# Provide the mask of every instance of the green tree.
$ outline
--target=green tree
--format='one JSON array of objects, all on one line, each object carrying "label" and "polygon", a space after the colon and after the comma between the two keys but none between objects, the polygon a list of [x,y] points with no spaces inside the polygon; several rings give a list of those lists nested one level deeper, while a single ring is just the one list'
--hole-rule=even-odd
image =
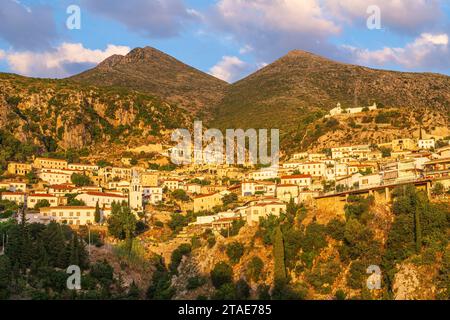
[{"label": "green tree", "polygon": [[440,196],[444,194],[445,190],[445,188],[443,184],[438,182],[436,183],[435,183],[432,189],[432,191],[433,195]]},{"label": "green tree", "polygon": [[231,263],[233,264],[237,264],[240,260],[244,253],[244,248],[243,244],[237,241],[235,241],[227,245],[226,249],[226,253],[229,258]]},{"label": "green tree", "polygon": [[172,274],[177,274],[177,270],[179,265],[180,264],[183,257],[183,256],[187,255],[191,252],[192,248],[191,245],[187,244],[181,244],[178,248],[173,251],[171,257],[171,262],[169,266],[169,269]]},{"label": "green tree", "polygon": [[111,214],[108,220],[108,232],[114,237],[118,239],[127,241],[126,242],[127,251],[130,255],[132,247],[132,243],[136,228],[137,221],[136,217],[128,206],[114,203],[112,205]]},{"label": "green tree", "polygon": [[261,277],[262,272],[264,268],[264,266],[263,262],[259,257],[255,256],[250,260],[250,261],[247,266],[247,275],[249,279],[255,281],[253,282],[258,282]]},{"label": "green tree", "polygon": [[286,280],[286,270],[285,263],[284,248],[283,237],[282,232],[280,226],[275,228],[273,244],[274,266],[275,267],[274,274],[275,281],[284,283]]},{"label": "green tree", "polygon": [[10,260],[7,255],[3,255],[1,256],[0,257],[0,300],[8,299],[10,294],[10,287],[12,279],[12,269],[11,265]]},{"label": "green tree", "polygon": [[83,174],[79,174],[75,173],[73,175],[72,173],[71,179],[72,183],[79,187],[92,185],[92,183],[91,179],[87,176]]},{"label": "green tree", "polygon": [[40,200],[35,204],[34,209],[39,210],[37,209],[43,208],[50,207],[50,204],[48,200],[44,199],[43,199],[41,200]]},{"label": "green tree", "polygon": [[101,219],[101,214],[100,209],[98,201],[96,204],[94,217],[95,219],[95,223],[100,223]]},{"label": "green tree", "polygon": [[225,284],[231,284],[233,280],[233,271],[231,267],[231,266],[224,262],[218,262],[214,267],[210,274],[211,278],[211,280],[215,288],[217,289],[224,285]]}]

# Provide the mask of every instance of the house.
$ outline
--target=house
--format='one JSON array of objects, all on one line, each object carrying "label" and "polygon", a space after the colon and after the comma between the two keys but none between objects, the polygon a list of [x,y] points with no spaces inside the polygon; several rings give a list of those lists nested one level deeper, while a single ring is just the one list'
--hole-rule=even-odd
[{"label": "house", "polygon": [[298,165],[296,169],[297,170],[303,175],[309,175],[313,177],[322,177],[326,176],[326,172],[327,166],[325,163],[321,162],[306,162]]},{"label": "house", "polygon": [[140,175],[141,183],[144,186],[158,186],[159,176],[156,170],[153,172],[145,172]]},{"label": "house", "polygon": [[202,186],[199,184],[191,183],[189,183],[185,185],[184,188],[185,191],[191,194],[200,194],[201,192]]},{"label": "house", "polygon": [[312,183],[312,179],[311,175],[307,174],[299,174],[301,175],[297,175],[283,176],[281,178],[281,184],[294,184],[300,187],[301,188],[306,188],[306,189],[310,187]]},{"label": "house", "polygon": [[251,180],[260,181],[265,180],[274,179],[278,177],[278,172],[276,169],[270,168],[263,168],[263,169],[251,172],[248,175],[248,179]]},{"label": "house", "polygon": [[51,207],[54,207],[59,205],[59,199],[57,196],[45,193],[36,193],[28,195],[27,200],[27,207],[31,209],[31,208],[35,208],[36,204],[37,204],[42,201],[47,200]]},{"label": "house", "polygon": [[105,167],[99,169],[98,175],[103,177],[103,181],[122,180],[131,180],[131,169],[127,168],[115,167]]},{"label": "house", "polygon": [[0,189],[5,189],[9,191],[16,192],[25,192],[27,188],[25,182],[15,181],[8,181],[4,182],[0,182]]},{"label": "house", "polygon": [[124,194],[128,194],[130,187],[130,182],[129,182],[125,180],[120,180],[122,181],[113,181],[108,183],[108,189],[113,190],[119,191],[123,193]]},{"label": "house", "polygon": [[95,173],[93,172],[98,172],[100,166],[88,164],[68,164],[68,169],[80,171],[88,172]]},{"label": "house", "polygon": [[52,185],[47,188],[48,195],[49,194],[59,196],[64,196],[64,195],[77,192],[77,188],[75,185],[71,184],[61,184],[57,185]]},{"label": "house", "polygon": [[10,162],[8,165],[7,170],[9,174],[16,175],[24,176],[31,172],[32,170],[32,165],[27,163]]},{"label": "house", "polygon": [[437,149],[436,152],[441,158],[450,158],[450,145],[448,146],[447,146]]},{"label": "house", "polygon": [[419,139],[418,141],[418,145],[419,149],[424,149],[428,150],[435,149],[435,140],[433,139]]},{"label": "house", "polygon": [[196,222],[190,224],[194,226],[199,226],[205,229],[211,229],[219,231],[228,227],[231,226],[232,222],[241,219],[240,215],[233,211],[229,211],[225,212],[220,212],[214,215],[202,216],[196,218]]},{"label": "house", "polygon": [[2,192],[0,195],[1,200],[7,200],[15,203],[19,205],[25,203],[25,193],[21,192]]},{"label": "house", "polygon": [[44,158],[38,157],[34,159],[33,166],[34,167],[38,169],[46,168],[51,169],[67,169],[68,167],[68,162],[65,160],[49,158]]},{"label": "house", "polygon": [[434,160],[427,162],[424,164],[425,168],[425,173],[424,173],[426,177],[438,177],[449,176],[450,174],[450,156],[449,158],[445,158]]},{"label": "house", "polygon": [[163,201],[163,189],[162,187],[154,186],[143,186],[143,189],[142,187],[144,201],[145,203],[149,203],[153,205],[155,205]]},{"label": "house", "polygon": [[182,189],[183,181],[182,181],[178,179],[171,178],[167,179],[164,179],[162,185],[165,187],[167,187],[167,189],[172,191],[180,189]]},{"label": "house", "polygon": [[286,212],[287,205],[279,200],[273,200],[267,199],[269,200],[264,200],[256,202],[252,202],[248,205],[240,209],[241,215],[246,217],[247,223],[251,226],[258,224],[261,218],[268,217],[270,215],[279,216],[282,212]]},{"label": "house", "polygon": [[343,146],[332,148],[331,149],[332,155],[332,159],[340,159],[345,157],[362,158],[368,158],[368,154],[372,151],[371,150],[369,145],[354,145],[350,146]]},{"label": "house", "polygon": [[194,213],[205,211],[210,211],[214,209],[215,207],[223,205],[222,199],[223,195],[219,193],[212,193],[214,194],[204,195],[198,196],[194,198]]},{"label": "house", "polygon": [[291,159],[296,160],[300,160],[308,158],[308,153],[306,152],[302,152],[300,153],[296,153],[292,155]]},{"label": "house", "polygon": [[261,182],[253,181],[246,181],[241,184],[241,195],[244,196],[254,196],[252,195],[258,194],[268,196],[275,196],[276,187],[276,183],[272,182],[260,181]]},{"label": "house", "polygon": [[276,188],[276,198],[284,202],[290,202],[292,198],[296,203],[298,201],[299,191],[299,186],[296,184],[278,184]]},{"label": "house", "polygon": [[39,214],[38,218],[42,224],[46,224],[52,221],[59,223],[77,226],[95,224],[95,207],[79,206],[58,206],[56,207],[45,207],[39,209]]},{"label": "house", "polygon": [[378,174],[370,174],[372,175],[367,175],[359,177],[359,178],[358,182],[360,190],[362,188],[370,188],[380,186],[382,180],[380,175]]},{"label": "house", "polygon": [[39,171],[37,176],[43,181],[52,184],[56,185],[59,184],[67,184],[71,183],[71,179],[72,173],[68,173],[64,172],[48,170],[43,169]]},{"label": "house", "polygon": [[85,192],[87,193],[80,194],[76,196],[76,199],[84,202],[88,206],[96,207],[97,202],[100,207],[105,206],[110,206],[114,203],[120,203],[124,202],[128,203],[128,198],[129,197],[113,193],[95,192]]},{"label": "house", "polygon": [[414,140],[409,138],[404,138],[406,139],[398,139],[392,140],[392,149],[394,152],[401,151],[406,151],[404,150],[412,151],[417,150],[417,146],[415,141]]}]

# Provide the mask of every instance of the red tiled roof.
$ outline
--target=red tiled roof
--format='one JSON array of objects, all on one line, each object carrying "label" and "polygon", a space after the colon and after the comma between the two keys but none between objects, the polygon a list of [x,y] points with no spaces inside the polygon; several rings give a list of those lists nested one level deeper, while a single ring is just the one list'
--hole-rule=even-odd
[{"label": "red tiled roof", "polygon": [[1,193],[2,197],[4,195],[25,195],[25,193],[21,192],[3,192]]},{"label": "red tiled roof", "polygon": [[56,197],[56,196],[49,194],[30,194],[29,197]]},{"label": "red tiled roof", "polygon": [[110,193],[96,192],[88,192],[84,194],[95,196],[108,197],[109,197],[127,198],[126,196],[122,196],[117,194]]},{"label": "red tiled roof", "polygon": [[310,175],[293,175],[289,176],[282,176],[281,179],[297,179],[308,178],[312,178],[312,176]]}]

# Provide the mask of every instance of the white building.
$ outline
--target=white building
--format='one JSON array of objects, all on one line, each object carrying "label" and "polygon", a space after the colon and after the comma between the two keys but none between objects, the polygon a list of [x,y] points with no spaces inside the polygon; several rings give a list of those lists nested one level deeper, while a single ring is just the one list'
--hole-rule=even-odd
[{"label": "white building", "polygon": [[58,197],[54,195],[42,193],[34,193],[36,194],[31,194],[27,196],[27,207],[31,209],[35,207],[40,201],[47,200],[49,203],[51,207],[53,207],[58,206],[59,202],[58,201]]},{"label": "white building", "polygon": [[381,185],[381,180],[382,182],[381,176],[378,174],[370,174],[372,175],[361,176],[358,181],[359,187],[360,189],[376,187]]},{"label": "white building", "polygon": [[252,172],[248,174],[248,179],[250,180],[261,181],[265,180],[274,179],[278,177],[278,171],[277,169],[269,168],[263,168],[263,169],[255,171]]},{"label": "white building", "polygon": [[19,205],[25,203],[25,193],[21,192],[3,192],[0,194],[0,198],[3,200],[7,200],[15,203]]},{"label": "white building", "polygon": [[259,181],[246,181],[241,184],[241,195],[244,196],[252,196],[256,194],[258,194],[268,196],[275,196],[276,186],[277,185],[273,182]]},{"label": "white building", "polygon": [[79,206],[69,206],[63,207],[57,206],[59,207],[50,207],[40,208],[40,212],[37,218],[42,223],[46,224],[52,221],[65,224],[72,225],[77,225],[77,226],[95,224],[95,207]]},{"label": "white building", "polygon": [[284,202],[288,203],[293,199],[296,204],[298,202],[299,190],[299,186],[295,184],[279,184],[278,186],[277,184],[276,194],[276,198]]},{"label": "white building", "polygon": [[149,204],[155,205],[163,201],[163,188],[161,187],[147,186],[143,186],[142,188],[144,200],[147,203],[151,203]]},{"label": "white building", "polygon": [[0,189],[4,189],[13,192],[26,192],[26,183],[22,182],[9,181],[7,182],[0,182]]},{"label": "white building", "polygon": [[112,193],[94,192],[89,192],[81,194],[80,194],[76,196],[76,199],[83,201],[87,206],[95,207],[98,201],[100,207],[106,206],[109,207],[115,202],[116,203],[120,203],[124,202],[128,203],[128,197],[126,196],[116,194]]},{"label": "white building", "polygon": [[308,174],[309,175],[305,175],[301,174],[300,175],[296,175],[284,176],[281,177],[281,184],[294,184],[302,188],[308,188],[311,186],[312,182],[312,176]]},{"label": "white building", "polygon": [[420,149],[423,149],[430,150],[435,148],[435,140],[433,139],[419,139],[418,141],[418,145]]}]

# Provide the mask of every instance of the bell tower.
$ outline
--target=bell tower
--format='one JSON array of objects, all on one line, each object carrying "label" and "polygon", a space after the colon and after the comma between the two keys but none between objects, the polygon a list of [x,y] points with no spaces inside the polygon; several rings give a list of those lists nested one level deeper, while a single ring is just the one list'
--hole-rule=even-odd
[{"label": "bell tower", "polygon": [[136,170],[133,170],[132,175],[131,183],[130,185],[129,200],[130,208],[134,210],[142,210],[143,208],[143,202],[142,187],[139,174]]}]

